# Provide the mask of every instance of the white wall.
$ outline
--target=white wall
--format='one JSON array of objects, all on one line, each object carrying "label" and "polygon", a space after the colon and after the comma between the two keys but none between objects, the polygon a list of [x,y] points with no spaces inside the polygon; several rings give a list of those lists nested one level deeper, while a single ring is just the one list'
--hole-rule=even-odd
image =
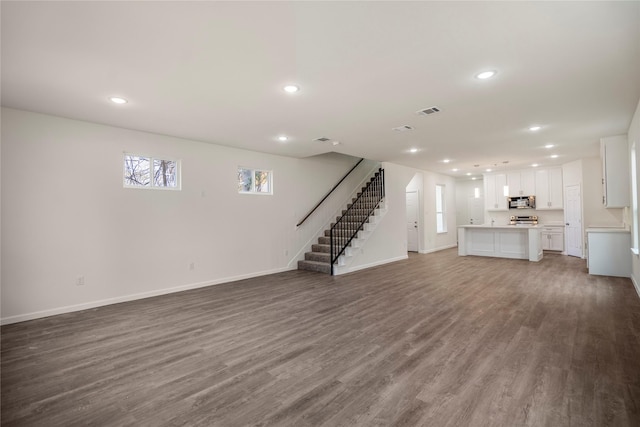
[{"label": "white wall", "polygon": [[[260,153],[10,109],[2,109],[2,228],[2,303],[2,322],[7,323],[222,282],[295,268],[296,254],[301,253],[316,231],[315,225],[296,228],[295,224],[350,168],[357,159],[340,155],[329,155],[306,159],[297,159]],[[124,189],[122,183],[122,157],[124,151],[180,159],[182,163],[182,191]],[[273,196],[242,195],[237,193],[236,169],[239,165],[273,170]],[[85,286],[76,286],[78,276],[85,276]],[[188,270],[193,261],[196,269]]]}]

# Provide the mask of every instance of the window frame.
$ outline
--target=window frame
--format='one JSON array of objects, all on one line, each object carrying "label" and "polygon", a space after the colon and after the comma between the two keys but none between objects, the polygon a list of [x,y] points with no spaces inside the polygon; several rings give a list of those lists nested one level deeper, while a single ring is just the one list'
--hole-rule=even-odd
[{"label": "window frame", "polygon": [[[182,172],[181,160],[179,159],[163,156],[158,156],[146,155],[129,152],[123,152],[122,163],[123,170],[122,174],[123,184],[123,188],[130,189],[160,190],[167,191],[181,191],[182,187],[181,170]],[[133,185],[127,183],[126,172],[126,157],[135,157],[148,159],[149,163],[150,179],[148,185]],[[154,161],[170,161],[175,163],[176,167],[175,178],[176,176],[176,186],[174,187],[154,185]]]},{"label": "window frame", "polygon": [[637,151],[636,142],[633,141],[630,148],[631,184],[631,189],[632,201],[631,205],[632,225],[632,245],[631,250],[634,255],[640,255],[640,234],[638,212],[638,204],[637,165]]},{"label": "window frame", "polygon": [[[446,186],[443,184],[435,184],[435,202],[436,224],[436,234],[444,234],[448,232],[446,217],[446,200],[445,193]],[[442,218],[442,229],[439,228],[439,218]],[[440,205],[441,209],[439,212],[438,205]],[[440,201],[440,203],[437,202]]]},{"label": "window frame", "polygon": [[[247,191],[241,190],[240,185],[240,181],[237,180],[238,188],[238,194],[249,195],[257,195],[268,196],[273,195],[273,170],[262,168],[253,168],[241,166],[236,167],[236,173],[239,174],[240,170],[251,171],[251,190]],[[268,187],[269,191],[255,191],[255,178],[256,172],[264,173],[268,173]]]}]

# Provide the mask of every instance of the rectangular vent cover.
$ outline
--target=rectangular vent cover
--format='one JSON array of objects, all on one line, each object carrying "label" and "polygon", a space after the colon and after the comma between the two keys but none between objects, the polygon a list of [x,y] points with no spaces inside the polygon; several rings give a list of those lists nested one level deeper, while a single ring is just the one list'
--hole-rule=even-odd
[{"label": "rectangular vent cover", "polygon": [[401,132],[413,130],[414,128],[408,125],[403,125],[401,126],[392,128],[392,130],[396,131],[397,132]]},{"label": "rectangular vent cover", "polygon": [[330,141],[330,138],[324,137],[319,137],[321,138],[317,138],[312,141],[319,142],[325,142]]},{"label": "rectangular vent cover", "polygon": [[439,107],[435,106],[432,107],[417,111],[416,113],[420,115],[428,115],[440,112],[441,110]]}]

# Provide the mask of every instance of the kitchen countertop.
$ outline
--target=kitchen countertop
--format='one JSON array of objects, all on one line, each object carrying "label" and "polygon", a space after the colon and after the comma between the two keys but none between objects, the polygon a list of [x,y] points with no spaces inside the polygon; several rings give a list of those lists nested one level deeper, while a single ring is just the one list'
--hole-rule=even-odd
[{"label": "kitchen countertop", "polygon": [[540,225],[521,224],[513,225],[503,225],[493,224],[495,225],[487,224],[477,225],[462,225],[457,228],[483,228],[516,229],[540,228],[544,227]]},{"label": "kitchen countertop", "polygon": [[585,230],[588,233],[630,233],[630,230],[626,228],[620,227],[590,227]]}]

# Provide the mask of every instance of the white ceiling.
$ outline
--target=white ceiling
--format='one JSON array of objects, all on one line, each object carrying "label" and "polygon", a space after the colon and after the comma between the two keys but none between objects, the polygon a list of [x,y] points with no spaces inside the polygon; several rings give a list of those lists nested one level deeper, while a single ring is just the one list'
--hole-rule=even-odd
[{"label": "white ceiling", "polygon": [[[287,156],[302,157],[332,151],[459,176],[467,172],[478,173],[495,164],[500,169],[559,164],[586,156],[598,156],[599,137],[626,133],[640,96],[640,2],[107,2],[1,2],[2,64],[2,105],[10,107]],[[481,82],[473,75],[488,68],[499,71],[496,77]],[[437,105],[443,112],[428,116],[416,115],[417,110]],[[302,90],[292,96],[281,89],[287,83],[296,83]],[[109,102],[108,97],[116,95],[129,99],[122,107]],[[391,128],[408,124],[416,129],[400,133]],[[325,136],[342,144],[311,141]],[[526,128],[537,123],[543,128],[534,134]],[[276,140],[281,133],[291,137],[286,143]],[[549,142],[557,145],[552,150],[542,147]],[[414,154],[407,152],[412,146],[421,150]]]}]

